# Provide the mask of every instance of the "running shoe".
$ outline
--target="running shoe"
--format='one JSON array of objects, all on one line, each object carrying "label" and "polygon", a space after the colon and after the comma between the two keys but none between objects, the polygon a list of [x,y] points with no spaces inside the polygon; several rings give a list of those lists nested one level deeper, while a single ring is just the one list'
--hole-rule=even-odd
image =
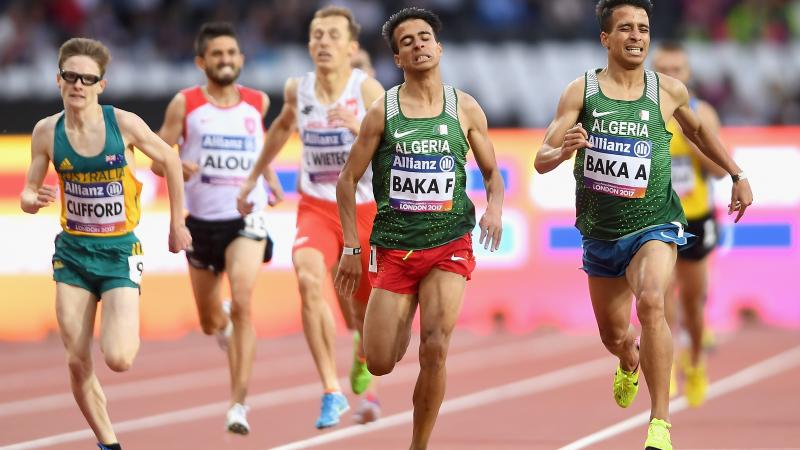
[{"label": "running shoe", "polygon": [[224,314],[227,318],[228,322],[225,328],[216,332],[216,336],[217,342],[219,346],[223,351],[227,352],[230,338],[233,332],[233,324],[230,318],[231,308],[231,300],[227,299],[222,301],[222,310]]},{"label": "running shoe", "polygon": [[381,414],[381,410],[379,402],[374,398],[365,398],[353,414],[353,421],[359,424],[366,424],[378,420]]},{"label": "running shoe", "polygon": [[340,392],[334,392],[330,393],[327,393],[322,396],[320,415],[316,422],[316,428],[323,429],[337,425],[340,421],[340,416],[349,409],[349,405],[345,396]]},{"label": "running shoe", "polygon": [[701,363],[696,366],[690,366],[685,369],[685,393],[688,405],[692,407],[699,407],[705,402],[706,392],[708,385],[708,380],[704,364]]},{"label": "running shoe", "polygon": [[117,443],[113,444],[110,444],[106,445],[98,442],[97,445],[100,450],[121,450],[122,447]]},{"label": "running shoe", "polygon": [[361,359],[358,355],[358,349],[361,344],[360,338],[360,334],[357,330],[354,334],[354,338],[353,361],[349,375],[349,377],[351,388],[354,394],[359,395],[366,391],[369,386],[372,379],[372,375],[368,370],[366,362]]},{"label": "running shoe", "polygon": [[246,435],[250,432],[250,427],[246,417],[249,407],[239,403],[235,403],[228,411],[226,415],[226,430],[235,434]]},{"label": "running shoe", "polygon": [[638,366],[632,373],[624,370],[618,366],[614,377],[613,388],[614,398],[619,407],[626,408],[631,405],[637,395],[639,386],[638,381],[639,375]]},{"label": "running shoe", "polygon": [[645,450],[673,450],[669,429],[671,428],[671,424],[663,420],[654,418],[650,421],[647,438],[645,444]]}]

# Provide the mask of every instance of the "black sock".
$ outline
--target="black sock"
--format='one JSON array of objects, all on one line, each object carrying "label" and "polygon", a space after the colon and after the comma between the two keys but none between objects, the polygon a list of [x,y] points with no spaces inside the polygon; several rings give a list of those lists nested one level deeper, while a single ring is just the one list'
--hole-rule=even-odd
[{"label": "black sock", "polygon": [[107,444],[98,443],[98,447],[102,450],[122,450],[122,448],[120,444],[119,443]]}]

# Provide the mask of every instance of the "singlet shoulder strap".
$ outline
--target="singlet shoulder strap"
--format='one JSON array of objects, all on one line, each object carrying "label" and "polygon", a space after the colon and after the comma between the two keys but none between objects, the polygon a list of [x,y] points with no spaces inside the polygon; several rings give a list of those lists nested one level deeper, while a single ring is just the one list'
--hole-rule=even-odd
[{"label": "singlet shoulder strap", "polygon": [[399,101],[398,97],[399,85],[397,85],[388,90],[385,95],[386,95],[386,121],[400,114],[399,105]]},{"label": "singlet shoulder strap", "polygon": [[449,116],[458,121],[457,102],[457,94],[455,88],[449,85],[444,85],[445,107],[445,113]]},{"label": "singlet shoulder strap", "polygon": [[651,70],[645,70],[646,93],[646,97],[650,100],[655,104],[658,105],[659,101],[659,83],[657,74]]},{"label": "singlet shoulder strap", "polygon": [[596,69],[590,69],[585,74],[585,94],[584,98],[588,99],[591,97],[600,93],[599,83],[597,77],[597,73]]}]

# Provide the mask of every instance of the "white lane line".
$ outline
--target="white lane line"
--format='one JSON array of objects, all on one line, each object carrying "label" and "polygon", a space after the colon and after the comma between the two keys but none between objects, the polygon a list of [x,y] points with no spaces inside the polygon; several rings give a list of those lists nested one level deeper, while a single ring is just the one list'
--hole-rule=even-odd
[{"label": "white lane line", "polygon": [[[782,372],[792,369],[800,364],[800,345],[772,357],[752,365],[742,370],[709,385],[706,398],[708,400],[725,395]],[[650,416],[649,408],[648,410],[589,435],[560,448],[559,450],[577,450],[582,449],[648,423]],[[674,414],[686,409],[688,405],[685,395],[670,401],[670,413]]]},{"label": "white lane line", "polygon": [[[567,337],[562,335],[552,334],[522,341],[475,349],[452,355],[448,362],[448,370],[452,373],[462,372],[482,368],[488,365],[522,361],[526,359],[537,359],[592,345],[596,339]],[[230,403],[226,400],[195,407],[172,411],[117,423],[113,426],[117,434],[121,433],[161,427],[194,421],[222,415]],[[247,403],[253,408],[276,406],[320,397],[320,386],[317,381],[300,386],[272,391],[249,397]],[[27,450],[86,439],[94,438],[90,430],[79,430],[1,446],[0,450]],[[382,378],[381,385],[388,386],[416,380],[418,372],[416,361],[400,364],[391,375]],[[344,385],[350,381],[343,377],[339,382]]]},{"label": "white lane line", "polygon": [[[447,400],[443,402],[438,417],[452,413],[534,394],[554,389],[600,376],[609,374],[609,367],[613,367],[613,357],[604,357],[598,359],[517,381]],[[297,441],[270,449],[272,450],[296,450],[310,448],[391,427],[411,423],[413,419],[413,410],[408,410],[401,413],[395,414],[366,425],[354,425],[312,438]]]}]

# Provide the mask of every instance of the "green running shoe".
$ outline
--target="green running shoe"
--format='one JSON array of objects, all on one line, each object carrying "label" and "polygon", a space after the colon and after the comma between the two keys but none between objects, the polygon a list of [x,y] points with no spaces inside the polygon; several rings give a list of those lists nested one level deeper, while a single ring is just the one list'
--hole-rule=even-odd
[{"label": "green running shoe", "polygon": [[361,344],[360,339],[360,333],[356,330],[354,338],[353,361],[349,375],[349,377],[351,388],[354,394],[359,395],[366,391],[369,386],[373,375],[368,370],[366,362],[361,360],[358,355],[358,349]]}]

